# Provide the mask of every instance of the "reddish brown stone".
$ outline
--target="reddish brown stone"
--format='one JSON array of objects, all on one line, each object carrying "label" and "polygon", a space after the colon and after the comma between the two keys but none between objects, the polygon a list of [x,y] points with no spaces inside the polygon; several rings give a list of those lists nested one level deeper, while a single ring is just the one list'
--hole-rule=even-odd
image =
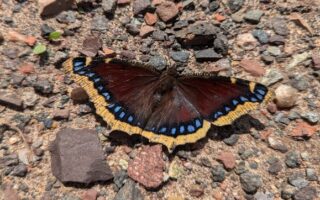
[{"label": "reddish brown stone", "polygon": [[277,110],[277,107],[275,103],[272,102],[267,105],[267,109],[270,113],[274,114]]},{"label": "reddish brown stone", "polygon": [[258,61],[254,60],[244,59],[240,62],[240,66],[244,68],[246,71],[255,76],[261,76],[265,74],[265,70]]},{"label": "reddish brown stone", "polygon": [[34,65],[30,63],[25,63],[21,65],[19,69],[20,72],[24,74],[29,74],[34,72]]},{"label": "reddish brown stone", "polygon": [[165,1],[158,6],[157,7],[156,12],[161,20],[165,22],[167,22],[173,19],[178,15],[179,11],[175,3],[169,1]]},{"label": "reddish brown stone", "polygon": [[81,87],[77,87],[79,88],[74,88],[71,93],[71,99],[76,103],[84,103],[88,101],[89,97],[85,90]]},{"label": "reddish brown stone", "polygon": [[189,192],[190,195],[197,198],[201,197],[204,193],[204,189],[202,188],[198,185],[192,185]]},{"label": "reddish brown stone", "polygon": [[217,158],[217,160],[221,161],[226,169],[229,170],[233,169],[235,166],[236,165],[235,158],[232,152],[222,152]]},{"label": "reddish brown stone", "polygon": [[288,134],[293,137],[304,138],[309,138],[313,136],[311,135],[314,135],[316,131],[320,129],[320,127],[318,126],[312,126],[305,122],[298,122],[293,130]]},{"label": "reddish brown stone", "polygon": [[82,200],[96,200],[97,198],[98,192],[94,189],[90,189],[86,191],[85,191],[82,196]]},{"label": "reddish brown stone", "polygon": [[144,17],[144,19],[147,25],[151,25],[150,26],[155,24],[157,21],[157,15],[152,13],[146,13]]},{"label": "reddish brown stone", "polygon": [[144,38],[145,37],[149,36],[155,29],[154,27],[146,25],[142,25],[144,26],[141,26],[140,31],[140,37]]},{"label": "reddish brown stone", "polygon": [[117,4],[119,5],[123,5],[128,4],[132,1],[130,0],[117,0]]},{"label": "reddish brown stone", "polygon": [[312,61],[313,59],[314,68],[319,69],[320,69],[320,54],[314,54],[316,53],[312,54]]},{"label": "reddish brown stone", "polygon": [[156,188],[160,186],[162,184],[164,175],[163,172],[165,168],[165,162],[163,161],[162,154],[162,146],[160,145],[156,145],[152,146],[143,146],[142,150],[141,150],[135,158],[129,164],[127,169],[129,177],[140,183],[146,187],[147,188]]}]

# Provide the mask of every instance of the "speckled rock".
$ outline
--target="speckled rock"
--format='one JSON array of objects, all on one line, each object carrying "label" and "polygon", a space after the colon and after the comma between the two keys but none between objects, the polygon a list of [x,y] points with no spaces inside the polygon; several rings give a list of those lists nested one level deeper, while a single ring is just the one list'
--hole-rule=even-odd
[{"label": "speckled rock", "polygon": [[271,20],[272,26],[275,32],[280,35],[284,35],[285,36],[289,34],[290,32],[287,26],[288,22],[287,22],[283,19],[279,18],[275,18]]},{"label": "speckled rock", "polygon": [[236,11],[240,10],[244,3],[244,0],[228,0],[228,5],[229,9],[233,12],[237,12]]},{"label": "speckled rock", "polygon": [[258,10],[250,10],[245,14],[244,18],[245,20],[251,23],[256,24],[260,22],[260,19],[264,13],[262,12],[264,11]]},{"label": "speckled rock", "polygon": [[211,171],[212,179],[215,182],[222,182],[225,178],[225,173],[226,173],[222,166],[220,165],[215,165],[217,166],[213,166]]},{"label": "speckled rock", "polygon": [[298,153],[294,151],[291,151],[287,153],[285,158],[285,162],[288,167],[291,168],[296,168],[300,166],[301,162],[300,158]]},{"label": "speckled rock", "polygon": [[222,55],[217,53],[214,49],[210,48],[208,49],[200,50],[195,52],[195,57],[197,61],[212,61],[217,60],[223,57],[222,56]]},{"label": "speckled rock", "polygon": [[256,29],[252,31],[252,35],[256,38],[258,39],[258,40],[261,44],[265,44],[268,43],[269,39],[268,39],[269,37],[267,33],[263,30],[257,29]]},{"label": "speckled rock", "polygon": [[167,61],[161,56],[152,56],[149,60],[148,64],[153,67],[160,71],[164,70],[165,69],[167,65]]},{"label": "speckled rock", "polygon": [[281,72],[275,69],[267,69],[266,72],[265,76],[262,78],[261,83],[262,83],[267,86],[273,85],[274,84],[280,81],[284,78]]},{"label": "speckled rock", "polygon": [[50,81],[46,80],[39,80],[34,84],[33,88],[34,86],[35,91],[41,94],[51,94],[53,91],[53,85]]},{"label": "speckled rock", "polygon": [[289,108],[295,105],[297,100],[298,94],[297,90],[291,86],[282,84],[283,85],[278,86],[278,87],[275,91],[275,95],[276,103],[277,107],[282,108]]},{"label": "speckled rock", "polygon": [[293,195],[293,199],[296,200],[314,200],[318,197],[320,196],[317,195],[317,191],[314,187],[308,186],[309,187],[305,187],[299,190]]},{"label": "speckled rock", "polygon": [[183,63],[188,61],[190,54],[188,51],[170,51],[169,53],[171,58],[175,61],[178,62],[183,62]]},{"label": "speckled rock", "polygon": [[144,146],[140,152],[135,156],[134,160],[131,161],[128,166],[128,176],[145,186],[147,188],[155,188],[159,187],[162,183],[163,181],[165,164],[162,158],[162,146],[160,145],[156,145],[152,146]]},{"label": "speckled rock", "polygon": [[240,180],[242,188],[245,192],[250,193],[255,193],[262,185],[263,184],[262,179],[260,176],[251,172],[247,172],[240,175]]},{"label": "speckled rock", "polygon": [[143,200],[144,198],[144,197],[138,187],[136,183],[133,181],[129,179],[128,179],[125,184],[119,191],[116,195],[114,199],[115,200]]}]

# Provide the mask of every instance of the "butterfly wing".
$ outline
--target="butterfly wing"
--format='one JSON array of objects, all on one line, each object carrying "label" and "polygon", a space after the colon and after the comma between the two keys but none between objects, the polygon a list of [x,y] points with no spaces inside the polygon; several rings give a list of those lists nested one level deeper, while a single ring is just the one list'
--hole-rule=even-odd
[{"label": "butterfly wing", "polygon": [[203,118],[211,122],[217,126],[222,126],[230,124],[236,119],[249,111],[257,108],[259,104],[267,102],[271,98],[272,94],[264,85],[240,79],[218,76],[194,76],[196,77],[179,78],[179,86],[183,94],[197,110]]}]

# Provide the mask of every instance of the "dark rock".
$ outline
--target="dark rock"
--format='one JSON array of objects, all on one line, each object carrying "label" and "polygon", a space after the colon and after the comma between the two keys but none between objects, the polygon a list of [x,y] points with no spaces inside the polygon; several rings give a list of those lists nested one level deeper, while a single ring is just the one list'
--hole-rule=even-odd
[{"label": "dark rock", "polygon": [[279,35],[274,35],[269,38],[269,43],[275,45],[284,45],[285,43],[285,38],[283,36]]},{"label": "dark rock", "polygon": [[306,180],[304,176],[304,174],[299,173],[295,173],[291,175],[288,177],[288,181],[292,186],[296,186],[295,187],[300,189],[305,187],[309,185],[309,181]]},{"label": "dark rock", "polygon": [[262,16],[264,14],[263,11],[259,10],[251,10],[249,11],[245,14],[244,19],[249,22],[255,24],[259,23]]},{"label": "dark rock", "polygon": [[293,199],[296,200],[315,200],[317,197],[317,191],[314,187],[308,186],[310,187],[305,187],[299,190],[294,194]]},{"label": "dark rock", "polygon": [[1,46],[4,41],[4,37],[2,33],[0,31],[0,44]]},{"label": "dark rock", "polygon": [[92,19],[91,24],[91,29],[97,31],[103,32],[107,30],[108,26],[107,28],[108,21],[106,17],[102,15],[97,15]]},{"label": "dark rock", "polygon": [[215,39],[217,34],[220,30],[219,28],[208,22],[201,21],[194,24],[193,24],[176,32],[176,37],[181,44],[187,46],[199,46],[213,44],[214,40]]},{"label": "dark rock", "polygon": [[136,183],[130,179],[128,179],[125,184],[119,191],[116,195],[114,199],[115,200],[143,200],[144,198],[144,197],[138,187]]},{"label": "dark rock", "polygon": [[215,182],[222,182],[225,178],[225,173],[226,173],[224,169],[221,165],[215,165],[217,166],[213,166],[211,171],[212,179]]},{"label": "dark rock", "polygon": [[[53,1],[48,4],[47,2],[41,4],[45,4],[40,6],[41,7],[40,12],[40,16],[43,18],[52,17],[57,15],[62,12],[62,11],[71,9],[74,3],[74,1],[72,0],[60,0],[58,1]],[[46,7],[43,7],[44,6]]]},{"label": "dark rock", "polygon": [[208,7],[211,12],[213,12],[219,9],[220,6],[218,1],[212,1],[209,3],[209,7]]},{"label": "dark rock", "polygon": [[136,17],[137,15],[146,13],[151,7],[151,3],[150,0],[135,0],[133,3],[133,12]]},{"label": "dark rock", "polygon": [[139,34],[140,32],[140,30],[137,25],[133,24],[126,24],[125,26],[128,33],[134,36]]},{"label": "dark rock", "polygon": [[300,166],[301,162],[300,158],[298,153],[294,151],[291,151],[287,153],[285,158],[285,162],[288,167],[291,168],[296,168]]},{"label": "dark rock", "polygon": [[228,51],[228,39],[223,35],[219,35],[214,41],[214,50],[218,53],[223,55],[227,55]]},{"label": "dark rock", "polygon": [[288,22],[287,22],[283,19],[279,18],[275,18],[271,20],[272,26],[276,34],[284,36],[288,35],[290,32],[287,26]]},{"label": "dark rock", "polygon": [[76,19],[75,12],[71,11],[63,11],[63,12],[59,14],[56,18],[58,22],[62,23],[67,24],[75,23],[76,21]]},{"label": "dark rock", "polygon": [[23,100],[21,100],[18,96],[14,95],[2,94],[4,93],[0,94],[0,105],[17,110],[23,110]]},{"label": "dark rock", "polygon": [[197,61],[214,61],[219,59],[222,58],[222,55],[215,52],[214,49],[210,48],[208,49],[200,50],[195,52],[195,57]]},{"label": "dark rock", "polygon": [[27,176],[26,175],[28,171],[28,170],[25,164],[20,164],[15,167],[14,168],[11,173],[12,176],[16,176],[21,177]]},{"label": "dark rock", "polygon": [[165,69],[167,65],[167,61],[164,58],[160,56],[152,56],[149,61],[148,64],[158,70],[161,71]]},{"label": "dark rock", "polygon": [[232,146],[236,144],[239,139],[240,136],[237,134],[233,134],[229,137],[224,139],[223,142],[228,145]]},{"label": "dark rock", "polygon": [[116,8],[117,2],[116,0],[102,0],[101,5],[105,15],[108,16],[113,16],[115,12]]},{"label": "dark rock", "polygon": [[45,37],[49,36],[50,33],[55,31],[55,29],[54,29],[50,26],[47,24],[42,24],[40,28],[41,30],[41,34],[44,38]]},{"label": "dark rock", "polygon": [[250,193],[255,193],[262,185],[263,184],[262,179],[260,176],[251,172],[247,172],[240,175],[240,180],[242,188],[245,192]]},{"label": "dark rock", "polygon": [[51,145],[50,149],[51,153],[51,166],[53,175],[59,179],[62,183],[74,182],[83,183],[87,184],[98,181],[107,181],[113,178],[112,173],[108,165],[106,165],[104,156],[100,144],[99,139],[95,131],[87,129],[65,129],[58,132],[56,138]]},{"label": "dark rock", "polygon": [[157,6],[156,11],[157,14],[162,21],[167,22],[172,20],[177,17],[178,13],[179,15],[179,10],[175,3],[170,1],[165,1],[161,3],[161,4]]},{"label": "dark rock", "polygon": [[170,51],[169,53],[171,58],[175,61],[178,62],[183,62],[183,63],[188,61],[190,54],[188,51]]},{"label": "dark rock", "polygon": [[19,164],[18,155],[16,154],[9,154],[11,155],[2,156],[4,157],[0,158],[0,168],[2,168],[4,166],[15,166]]},{"label": "dark rock", "polygon": [[35,91],[41,94],[51,94],[53,91],[53,84],[47,80],[38,80],[38,82],[37,80],[33,86],[35,90]]},{"label": "dark rock", "polygon": [[265,31],[259,29],[255,29],[257,30],[252,31],[252,35],[256,38],[258,39],[258,40],[261,44],[265,44],[268,43],[269,40],[268,35]]},{"label": "dark rock", "polygon": [[84,103],[88,102],[89,98],[89,97],[86,91],[81,87],[76,87],[78,88],[74,88],[71,92],[71,99],[76,103]]},{"label": "dark rock", "polygon": [[244,0],[229,0],[228,2],[228,6],[233,13],[238,11],[239,10],[240,10],[244,3]]},{"label": "dark rock", "polygon": [[268,171],[270,174],[277,175],[282,169],[283,168],[281,162],[278,158],[274,157],[272,157],[272,158],[268,160],[269,166]]},{"label": "dark rock", "polygon": [[152,33],[152,38],[157,41],[164,41],[168,39],[168,36],[164,31],[156,30]]}]

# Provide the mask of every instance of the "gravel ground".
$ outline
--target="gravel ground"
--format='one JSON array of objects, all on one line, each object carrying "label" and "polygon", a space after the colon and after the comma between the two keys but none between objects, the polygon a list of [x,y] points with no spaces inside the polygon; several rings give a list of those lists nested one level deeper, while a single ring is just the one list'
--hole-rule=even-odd
[{"label": "gravel ground", "polygon": [[[82,200],[100,199],[167,199],[172,200],[205,199],[229,200],[244,199],[270,200],[275,199],[292,199],[297,200],[320,199],[320,156],[320,3],[316,0],[219,0],[215,1],[199,0],[173,1],[157,0],[98,0],[61,1],[61,6],[48,5],[50,1],[0,0],[0,199],[45,199]],[[94,114],[94,110],[83,90],[61,69],[61,63],[69,57],[81,55],[90,56],[117,56],[129,60],[139,60],[161,71],[174,63],[179,73],[208,72],[229,75],[265,84],[275,91],[275,100],[259,110],[253,111],[227,127],[212,128],[207,137],[194,144],[179,147],[171,155],[159,145],[149,144],[145,139],[120,133],[110,133],[107,124]],[[57,134],[74,134],[76,128],[88,134],[94,132],[92,137],[56,139]],[[93,145],[89,153],[80,148],[81,155],[92,158],[83,163],[76,159],[78,145]],[[78,170],[78,166],[86,166],[105,175],[94,176]],[[61,156],[63,148],[68,154],[66,160],[68,167],[60,169],[64,161]],[[70,141],[70,147],[63,141]]]}]

